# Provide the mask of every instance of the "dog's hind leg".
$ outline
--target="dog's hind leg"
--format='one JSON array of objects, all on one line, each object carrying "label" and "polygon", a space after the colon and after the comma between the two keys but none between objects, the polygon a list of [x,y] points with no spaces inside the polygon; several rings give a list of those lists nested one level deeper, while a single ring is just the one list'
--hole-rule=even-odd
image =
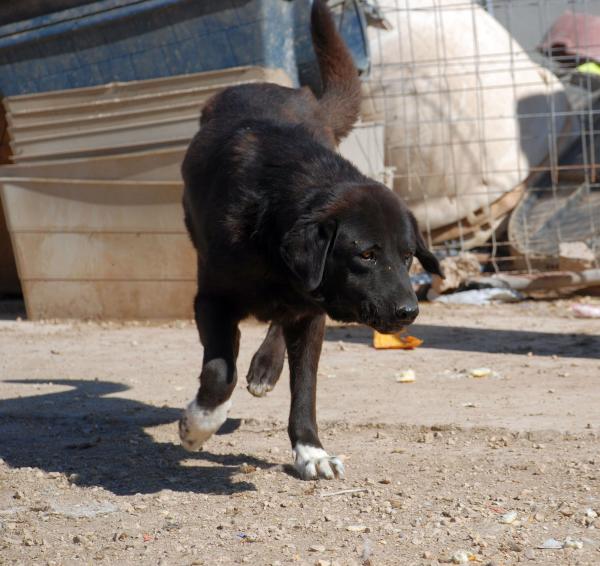
[{"label": "dog's hind leg", "polygon": [[204,347],[203,367],[200,376],[200,387],[195,399],[186,408],[179,423],[179,433],[183,447],[189,450],[200,450],[205,441],[216,432],[225,421],[231,404],[230,398],[237,382],[236,362],[239,349],[239,341],[240,335],[238,327],[239,318],[229,304],[224,300],[212,297],[206,297],[198,293],[195,302],[195,317],[201,341]]},{"label": "dog's hind leg", "polygon": [[285,342],[282,327],[276,323],[272,323],[263,342],[253,357],[250,366],[247,376],[247,388],[250,393],[257,397],[261,397],[265,395],[274,388],[281,374],[285,359]]},{"label": "dog's hind leg", "polygon": [[338,458],[330,456],[323,448],[318,436],[316,417],[316,400],[317,372],[325,328],[325,314],[314,317],[307,317],[284,326],[284,335],[288,353],[290,371],[291,403],[288,431],[292,445],[296,469],[302,478],[308,480],[320,478],[331,479],[335,477],[343,478],[344,466]]}]

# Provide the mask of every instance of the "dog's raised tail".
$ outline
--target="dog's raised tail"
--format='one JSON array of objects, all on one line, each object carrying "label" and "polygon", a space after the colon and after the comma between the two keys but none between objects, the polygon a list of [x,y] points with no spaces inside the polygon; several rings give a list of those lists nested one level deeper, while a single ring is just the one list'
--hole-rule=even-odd
[{"label": "dog's raised tail", "polygon": [[325,0],[313,0],[311,16],[311,27],[312,39],[320,70],[323,88],[323,92],[319,102],[322,109],[324,118],[333,131],[337,143],[348,134],[359,117],[361,94],[360,80],[351,54],[336,27],[329,9],[326,5]]}]

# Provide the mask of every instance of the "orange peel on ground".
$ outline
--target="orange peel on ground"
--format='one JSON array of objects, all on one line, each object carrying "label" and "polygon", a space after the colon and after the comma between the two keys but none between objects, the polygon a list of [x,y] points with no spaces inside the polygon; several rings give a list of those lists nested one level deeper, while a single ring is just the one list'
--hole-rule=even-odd
[{"label": "orange peel on ground", "polygon": [[373,341],[373,346],[377,349],[400,349],[411,350],[420,346],[424,341],[420,339],[409,335],[401,335],[400,333],[394,334],[382,334],[374,330]]}]

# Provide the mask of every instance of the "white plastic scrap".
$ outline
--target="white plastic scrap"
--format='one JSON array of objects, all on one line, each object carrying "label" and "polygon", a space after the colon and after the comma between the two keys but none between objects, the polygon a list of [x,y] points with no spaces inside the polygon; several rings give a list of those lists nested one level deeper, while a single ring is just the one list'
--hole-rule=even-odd
[{"label": "white plastic scrap", "polygon": [[396,382],[401,383],[410,383],[415,382],[416,378],[415,370],[411,369],[408,369],[400,372],[396,375]]},{"label": "white plastic scrap", "polygon": [[555,539],[551,538],[546,540],[543,543],[537,547],[538,549],[551,550],[559,550],[563,548],[563,543]]},{"label": "white plastic scrap", "polygon": [[493,288],[470,290],[447,295],[442,295],[436,298],[435,302],[450,304],[460,304],[483,305],[492,303],[493,301],[506,302],[515,302],[523,300],[523,295],[511,289]]}]

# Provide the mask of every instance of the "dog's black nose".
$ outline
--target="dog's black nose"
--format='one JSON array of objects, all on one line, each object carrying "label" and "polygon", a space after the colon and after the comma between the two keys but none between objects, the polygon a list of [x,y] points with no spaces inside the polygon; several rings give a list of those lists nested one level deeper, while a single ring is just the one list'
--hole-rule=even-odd
[{"label": "dog's black nose", "polygon": [[419,312],[418,306],[416,305],[402,305],[396,306],[395,311],[396,318],[401,321],[412,322],[417,316]]}]

